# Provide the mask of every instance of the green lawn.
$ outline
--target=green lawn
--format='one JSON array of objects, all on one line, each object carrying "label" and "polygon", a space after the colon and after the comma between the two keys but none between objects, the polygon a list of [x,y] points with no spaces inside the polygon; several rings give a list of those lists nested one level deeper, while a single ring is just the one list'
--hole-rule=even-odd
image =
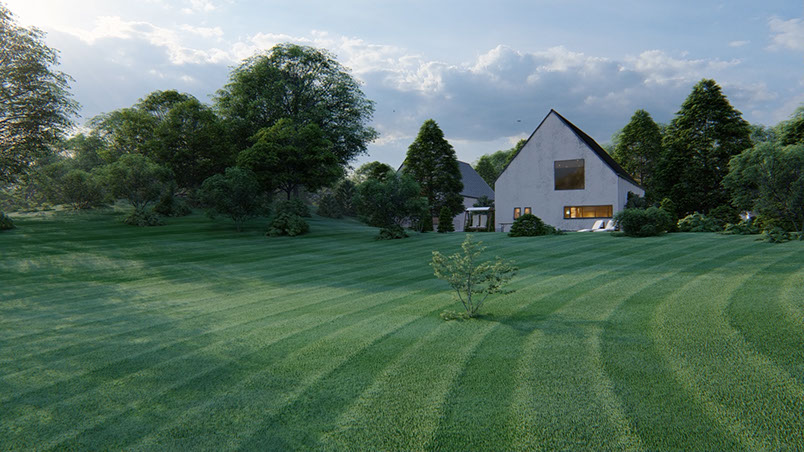
[{"label": "green lawn", "polygon": [[804,243],[767,244],[748,237],[676,233],[655,238],[633,239],[597,233],[514,239],[498,233],[478,234],[493,253],[516,260],[522,270],[512,285],[516,293],[490,300],[483,320],[442,322],[439,312],[458,307],[428,266],[432,250],[456,252],[464,234],[426,234],[389,242],[373,241],[376,230],[351,221],[311,219],[312,234],[296,238],[266,238],[256,220],[240,235],[231,223],[197,216],[168,220],[168,226],[153,228],[128,227],[109,214],[16,217],[17,230],[0,233],[0,450],[19,449],[367,449],[579,449],[804,449]]}]

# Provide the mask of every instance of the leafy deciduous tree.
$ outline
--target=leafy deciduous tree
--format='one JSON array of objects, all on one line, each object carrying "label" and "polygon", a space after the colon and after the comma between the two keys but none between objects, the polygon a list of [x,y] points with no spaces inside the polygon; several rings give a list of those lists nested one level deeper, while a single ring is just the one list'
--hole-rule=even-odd
[{"label": "leafy deciduous tree", "polygon": [[389,176],[394,174],[395,170],[390,165],[377,161],[373,161],[362,165],[354,172],[354,182],[361,183],[369,179],[374,179],[382,181],[386,180]]},{"label": "leafy deciduous tree", "polygon": [[313,190],[333,184],[343,175],[342,168],[332,150],[332,144],[327,140],[319,127],[314,124],[301,125],[288,118],[277,121],[273,126],[261,130],[256,134],[254,145],[240,153],[237,158],[237,165],[253,170],[266,191],[271,192],[275,189],[283,190],[289,200],[294,190],[301,186]]},{"label": "leafy deciduous tree", "polygon": [[483,179],[493,188],[496,180],[508,164],[521,149],[526,144],[527,140],[522,139],[512,148],[508,150],[500,150],[493,153],[481,156],[476,163],[474,168]]},{"label": "leafy deciduous tree", "polygon": [[738,207],[787,222],[798,232],[804,232],[804,144],[787,146],[771,143],[761,143],[732,158],[729,164],[730,171],[722,183],[731,191],[734,204]]},{"label": "leafy deciduous tree", "polygon": [[804,105],[798,107],[790,119],[779,124],[780,134],[779,138],[782,145],[788,145],[804,143]]},{"label": "leafy deciduous tree", "polygon": [[240,151],[249,147],[249,140],[260,130],[271,127],[280,120],[286,118],[301,126],[315,124],[320,128],[324,136],[332,145],[332,151],[341,165],[345,165],[356,156],[366,151],[368,143],[376,139],[377,133],[368,125],[373,115],[374,105],[361,91],[359,84],[343,66],[326,50],[286,43],[276,45],[265,54],[255,56],[246,60],[231,72],[229,83],[217,93],[216,104],[232,131],[236,149]]},{"label": "leafy deciduous tree", "polygon": [[18,181],[19,176],[27,172],[31,164],[52,153],[52,146],[63,136],[64,130],[72,125],[72,116],[77,112],[78,106],[69,93],[69,76],[53,69],[58,63],[58,52],[44,44],[44,33],[36,28],[26,29],[15,22],[13,15],[4,5],[0,4],[0,186]]},{"label": "leafy deciduous tree", "polygon": [[206,179],[203,183],[200,190],[200,198],[203,204],[208,207],[210,216],[218,214],[226,215],[234,221],[238,232],[242,231],[242,225],[249,219],[264,213],[266,204],[265,197],[260,189],[260,185],[254,173],[247,169],[236,167],[231,167],[226,169],[224,174],[217,174]]},{"label": "leafy deciduous tree", "polygon": [[370,226],[381,227],[400,226],[409,221],[427,207],[427,200],[421,196],[421,188],[412,177],[404,174],[397,174],[382,181],[375,179],[369,179],[356,187],[355,204],[359,213]]},{"label": "leafy deciduous tree", "polygon": [[171,178],[170,170],[155,163],[143,155],[137,154],[127,154],[122,156],[115,162],[100,168],[99,171],[104,179],[107,187],[115,198],[124,198],[138,211],[144,211],[147,205],[158,200],[166,188]]}]

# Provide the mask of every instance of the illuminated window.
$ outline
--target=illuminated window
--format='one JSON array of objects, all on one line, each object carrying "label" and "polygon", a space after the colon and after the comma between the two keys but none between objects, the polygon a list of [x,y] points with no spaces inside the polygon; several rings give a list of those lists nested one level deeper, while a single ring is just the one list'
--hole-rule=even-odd
[{"label": "illuminated window", "polygon": [[529,215],[527,214],[532,214],[532,210],[531,207],[525,207],[524,210],[524,214]]},{"label": "illuminated window", "polygon": [[584,159],[578,159],[574,160],[554,161],[555,185],[555,190],[566,190],[585,189],[584,164]]},{"label": "illuminated window", "polygon": [[583,218],[612,218],[613,205],[600,205],[598,206],[564,206],[564,219]]},{"label": "illuminated window", "polygon": [[517,208],[514,208],[513,218],[516,220],[517,219],[521,216],[521,208],[519,207],[515,207]]}]

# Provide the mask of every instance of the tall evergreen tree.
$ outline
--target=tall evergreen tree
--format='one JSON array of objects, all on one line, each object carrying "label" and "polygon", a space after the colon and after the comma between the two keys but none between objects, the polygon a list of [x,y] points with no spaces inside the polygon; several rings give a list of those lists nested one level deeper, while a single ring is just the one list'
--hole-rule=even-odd
[{"label": "tall evergreen tree", "polygon": [[434,120],[428,119],[421,127],[417,137],[409,147],[404,164],[403,172],[410,175],[418,182],[422,189],[422,195],[427,198],[431,213],[433,217],[438,215],[442,207],[446,207],[455,215],[463,211],[463,200],[460,194],[463,189],[463,185],[458,162],[454,149],[445,138],[442,131]]},{"label": "tall evergreen tree", "polygon": [[640,109],[635,112],[630,121],[621,131],[612,157],[627,171],[637,179],[645,188],[649,188],[656,163],[661,153],[662,139],[660,128],[653,120],[647,111]]},{"label": "tall evergreen tree", "polygon": [[696,84],[667,129],[663,142],[663,151],[654,176],[655,199],[667,197],[674,201],[681,216],[695,211],[708,212],[715,207],[727,204],[730,197],[721,183],[727,172],[730,158],[751,147],[751,130],[748,122],[743,119],[740,112],[734,109],[715,81],[710,79],[704,79]]}]

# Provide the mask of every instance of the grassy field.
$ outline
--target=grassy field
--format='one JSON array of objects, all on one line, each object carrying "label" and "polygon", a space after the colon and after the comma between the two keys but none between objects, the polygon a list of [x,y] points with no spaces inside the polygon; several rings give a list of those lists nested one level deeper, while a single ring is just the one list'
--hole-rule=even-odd
[{"label": "grassy field", "polygon": [[29,449],[386,449],[666,449],[751,450],[804,448],[804,243],[769,244],[742,237],[707,234],[674,234],[638,240],[595,233],[516,239],[495,233],[477,234],[493,253],[516,260],[522,270],[512,285],[517,292],[488,302],[486,318],[465,322],[442,322],[441,310],[457,308],[444,283],[434,278],[428,264],[432,250],[456,252],[464,234],[426,234],[387,243],[372,240],[376,230],[351,221],[311,219],[312,234],[296,238],[265,238],[259,221],[239,235],[230,223],[195,216],[168,220],[169,225],[152,229],[126,226],[109,214],[16,217],[17,229],[0,235],[0,450]]}]

